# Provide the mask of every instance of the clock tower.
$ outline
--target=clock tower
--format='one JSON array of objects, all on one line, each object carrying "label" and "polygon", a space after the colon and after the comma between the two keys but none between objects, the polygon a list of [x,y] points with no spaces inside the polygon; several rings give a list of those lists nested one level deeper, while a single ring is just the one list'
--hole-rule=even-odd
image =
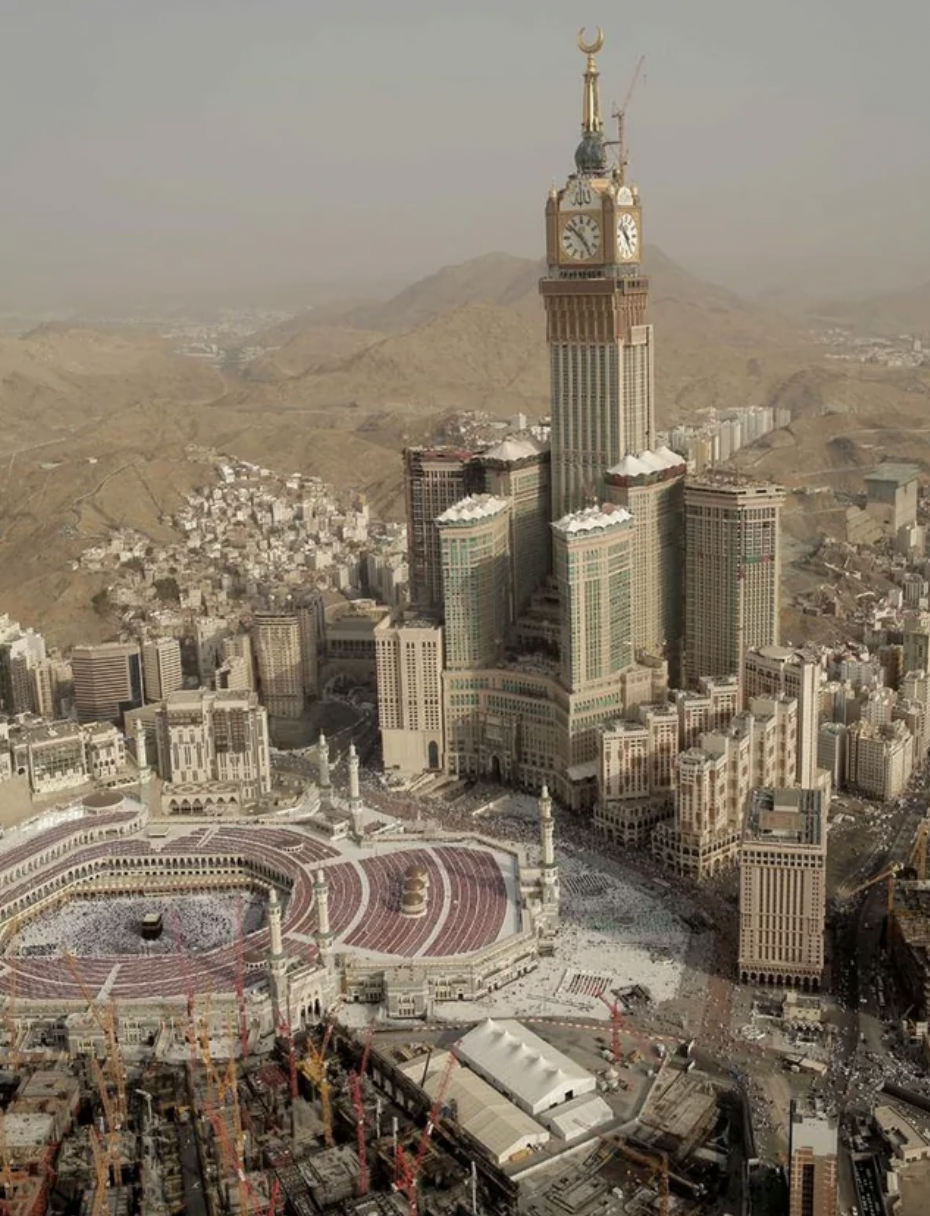
[{"label": "clock tower", "polygon": [[583,29],[577,43],[585,58],[582,135],[575,154],[575,170],[562,189],[552,188],[546,207],[547,273],[539,285],[546,311],[551,381],[551,510],[553,521],[603,498],[603,475],[625,456],[655,447],[653,329],[646,321],[648,281],[641,271],[642,227],[639,191],[626,182],[623,148],[610,166],[601,115],[596,57],[605,40],[600,29],[593,43],[585,42]]}]

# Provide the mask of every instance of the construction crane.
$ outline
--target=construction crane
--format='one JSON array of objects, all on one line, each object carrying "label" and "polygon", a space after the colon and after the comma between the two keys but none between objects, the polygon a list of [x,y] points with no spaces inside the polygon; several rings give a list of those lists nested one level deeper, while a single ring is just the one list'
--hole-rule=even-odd
[{"label": "construction crane", "polygon": [[927,857],[928,835],[930,835],[930,819],[925,819],[919,824],[914,844],[909,857],[908,866],[914,870],[919,881],[927,881]]},{"label": "construction crane", "polygon": [[365,1112],[362,1082],[368,1063],[375,1024],[371,1023],[367,1032],[359,1069],[350,1073],[348,1078],[351,1098],[356,1118],[357,1146],[359,1162],[359,1194],[364,1196],[368,1193],[370,1182],[367,1153]]},{"label": "construction crane", "polygon": [[95,1190],[91,1216],[104,1216],[109,1206],[108,1200],[109,1174],[111,1164],[108,1151],[104,1148],[100,1137],[95,1128],[90,1127],[90,1141],[94,1163],[95,1179]]},{"label": "construction crane", "polygon": [[873,886],[887,879],[888,881],[887,908],[889,916],[893,912],[896,878],[901,869],[900,863],[893,863],[878,874],[853,889],[846,898],[850,901]]},{"label": "construction crane", "polygon": [[289,1022],[282,1017],[279,1022],[279,1029],[287,1043],[288,1050],[289,1084],[290,1101],[294,1104],[298,1096],[298,1084],[296,1054],[295,1050],[292,1030]]},{"label": "construction crane", "polygon": [[324,1132],[324,1140],[327,1147],[333,1147],[334,1142],[333,1135],[331,1097],[331,1087],[328,1076],[328,1067],[327,1052],[335,1024],[335,1007],[327,1017],[322,1041],[319,1047],[315,1047],[312,1042],[308,1043],[306,1056],[300,1063],[299,1068],[311,1082],[319,1095]]},{"label": "construction crane", "polygon": [[249,1029],[244,990],[244,914],[242,897],[240,893],[237,907],[236,958],[236,995],[242,1058],[246,1059],[249,1054]]},{"label": "construction crane", "polygon": [[65,960],[94,1020],[102,1032],[106,1045],[106,1065],[112,1083],[116,1091],[118,1108],[121,1122],[125,1121],[127,1112],[126,1081],[126,1073],[116,1028],[116,1012],[114,1003],[103,1004],[92,996],[83,979],[75,957],[69,952],[64,952]]},{"label": "construction crane", "polygon": [[625,127],[626,113],[642,71],[646,56],[641,55],[637,62],[631,82],[622,105],[613,107],[612,116],[617,124],[617,140],[609,142],[617,147],[617,172],[620,184],[625,184],[625,174],[628,161],[625,138]]},{"label": "construction crane", "polygon": [[668,1155],[664,1153],[660,1153],[654,1156],[642,1153],[623,1141],[611,1142],[615,1150],[636,1163],[651,1171],[650,1177],[659,1176],[659,1210],[660,1216],[668,1216],[670,1207],[670,1185]]},{"label": "construction crane", "polygon": [[445,1097],[450,1083],[453,1070],[458,1062],[454,1053],[450,1051],[423,1130],[417,1148],[413,1163],[411,1164],[399,1139],[395,1151],[395,1187],[407,1197],[409,1216],[418,1216],[418,1195],[417,1190],[431,1136],[443,1113]]}]

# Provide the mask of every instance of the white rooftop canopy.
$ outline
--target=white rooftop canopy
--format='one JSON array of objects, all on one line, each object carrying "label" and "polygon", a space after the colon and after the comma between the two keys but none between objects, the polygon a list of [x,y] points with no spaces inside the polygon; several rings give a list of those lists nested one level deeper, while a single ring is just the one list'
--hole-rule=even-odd
[{"label": "white rooftop canopy", "polygon": [[596,1091],[595,1077],[516,1020],[495,1020],[489,1018],[466,1034],[456,1045],[457,1056],[529,1114],[536,1115],[570,1099]]}]

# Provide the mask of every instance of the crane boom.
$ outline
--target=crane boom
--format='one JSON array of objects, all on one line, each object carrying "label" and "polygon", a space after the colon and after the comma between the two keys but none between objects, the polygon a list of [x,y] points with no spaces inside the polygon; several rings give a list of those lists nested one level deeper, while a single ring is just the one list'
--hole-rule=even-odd
[{"label": "crane boom", "polygon": [[621,186],[625,181],[625,173],[628,159],[627,154],[625,136],[625,128],[626,112],[640,77],[645,60],[645,55],[641,55],[638,60],[628,89],[622,105],[614,107],[612,115],[617,124],[617,138],[614,142],[617,148],[617,172]]}]

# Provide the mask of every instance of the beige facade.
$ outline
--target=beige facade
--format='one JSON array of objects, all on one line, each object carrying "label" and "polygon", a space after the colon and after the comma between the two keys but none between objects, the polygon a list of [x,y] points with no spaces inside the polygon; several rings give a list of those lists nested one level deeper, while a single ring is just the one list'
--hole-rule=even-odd
[{"label": "beige facade", "polygon": [[471,450],[455,448],[430,448],[412,447],[404,450],[404,480],[407,529],[409,586],[411,603],[422,610],[443,613],[442,562],[437,517],[460,500],[484,489],[482,470]]},{"label": "beige facade", "polygon": [[825,671],[819,658],[810,652],[775,645],[746,649],[743,666],[743,698],[746,705],[755,696],[786,696],[797,701],[798,710],[796,782],[804,789],[817,788],[818,742],[821,690],[825,682]]},{"label": "beige facade", "polygon": [[813,1110],[803,1109],[798,1102],[792,1101],[790,1111],[789,1144],[789,1190],[790,1194],[788,1216],[838,1216],[838,1133],[836,1123],[825,1114],[822,1108]]},{"label": "beige facade", "polygon": [[635,655],[664,655],[669,661],[676,681],[682,634],[682,583],[683,499],[686,464],[683,458],[664,447],[654,453],[646,452],[626,457],[605,475],[605,489],[608,499],[628,509],[633,518],[632,569],[632,642]]},{"label": "beige facade", "polygon": [[75,647],[72,653],[75,709],[80,722],[105,721],[119,721],[126,709],[137,708],[143,702],[143,687],[141,657],[138,645],[134,643],[107,643],[98,645]]},{"label": "beige facade", "polygon": [[631,574],[632,518],[627,509],[606,502],[601,506],[584,509],[553,523],[553,564],[561,608],[561,679],[570,692],[580,692],[594,682],[617,675],[632,663],[631,606]]},{"label": "beige facade", "polygon": [[253,619],[252,638],[256,656],[259,687],[263,703],[271,717],[297,718],[302,715],[304,704],[304,685],[300,630],[296,612],[256,612]]},{"label": "beige facade", "polygon": [[818,790],[757,788],[753,793],[745,825],[740,855],[740,923],[739,968],[742,982],[778,984],[805,990],[818,990],[823,973],[826,908],[827,801]]},{"label": "beige facade", "polygon": [[512,601],[510,547],[511,505],[507,500],[484,494],[466,498],[443,512],[436,520],[440,541],[445,628],[445,666],[452,671],[488,667],[503,657],[505,640],[512,616]]},{"label": "beige facade", "polygon": [[436,621],[412,613],[395,622],[387,616],[375,629],[378,699],[384,769],[413,774],[441,768],[444,762],[443,702],[442,697],[443,629]]},{"label": "beige facade", "polygon": [[785,495],[780,488],[733,475],[713,474],[687,479],[685,491],[685,675],[692,688],[702,676],[741,676],[744,653],[750,648],[778,644],[781,571],[780,514]]},{"label": "beige facade", "polygon": [[755,698],[748,710],[735,715],[724,729],[715,729],[701,735],[696,746],[687,746],[683,737],[677,768],[674,817],[657,824],[652,839],[653,855],[670,869],[700,879],[712,874],[736,857],[752,789],[764,783],[795,784],[797,703],[788,698]]},{"label": "beige facade", "polygon": [[142,657],[145,697],[148,702],[160,701],[183,686],[180,642],[175,638],[164,638],[143,643],[142,648]]},{"label": "beige facade", "polygon": [[914,739],[903,722],[897,721],[885,726],[876,726],[860,720],[848,728],[846,739],[847,766],[846,773],[846,784],[868,796],[885,801],[895,798],[903,791],[913,771],[914,759]]},{"label": "beige facade", "polygon": [[512,613],[515,618],[527,609],[533,594],[546,578],[551,568],[551,541],[549,519],[550,485],[550,456],[548,448],[535,439],[522,436],[508,439],[480,453],[480,463],[484,470],[485,492],[510,503],[510,543],[512,602]]},{"label": "beige facade", "polygon": [[865,509],[881,526],[886,536],[894,537],[901,529],[912,525],[916,522],[920,468],[914,465],[885,462],[865,477],[867,500]]},{"label": "beige facade", "polygon": [[675,777],[679,751],[679,717],[675,705],[662,703],[636,706],[633,720],[615,722],[600,728],[598,799],[594,814],[595,827],[615,843],[638,845],[645,843],[654,825],[673,812],[676,783]]},{"label": "beige facade", "polygon": [[[271,789],[271,772],[266,707],[259,705],[256,693],[196,690],[171,694],[156,710],[157,765],[159,776],[170,786],[186,786],[193,796],[198,789],[203,797],[209,794],[211,785],[217,783],[236,791],[238,805],[255,801]],[[166,788],[165,797],[170,797],[170,789]]]}]

